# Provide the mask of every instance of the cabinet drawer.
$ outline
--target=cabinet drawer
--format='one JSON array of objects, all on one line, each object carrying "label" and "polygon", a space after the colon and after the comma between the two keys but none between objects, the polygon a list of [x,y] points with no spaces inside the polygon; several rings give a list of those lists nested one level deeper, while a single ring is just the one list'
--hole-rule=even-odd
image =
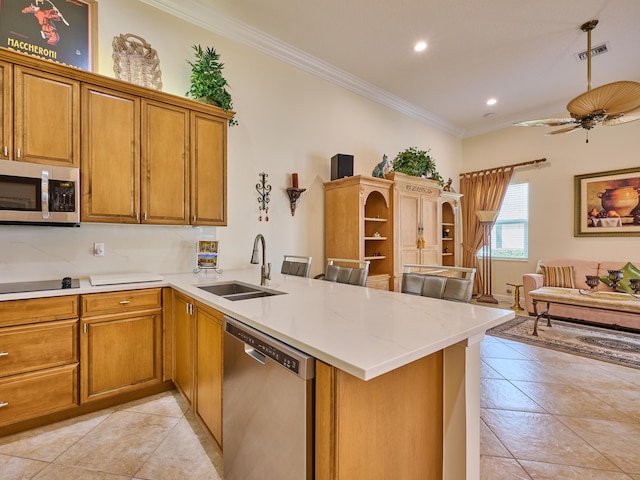
[{"label": "cabinet drawer", "polygon": [[78,295],[56,297],[22,300],[16,300],[0,302],[0,327],[9,326],[22,325],[42,321],[78,318]]},{"label": "cabinet drawer", "polygon": [[78,358],[78,320],[75,319],[0,329],[0,377],[77,362]]},{"label": "cabinet drawer", "polygon": [[0,426],[10,424],[76,406],[78,402],[78,364],[73,364],[25,374],[8,377],[0,379]]},{"label": "cabinet drawer", "polygon": [[91,316],[149,309],[160,308],[162,304],[161,297],[161,289],[146,289],[142,290],[125,291],[85,295],[81,295],[82,311],[82,317]]}]

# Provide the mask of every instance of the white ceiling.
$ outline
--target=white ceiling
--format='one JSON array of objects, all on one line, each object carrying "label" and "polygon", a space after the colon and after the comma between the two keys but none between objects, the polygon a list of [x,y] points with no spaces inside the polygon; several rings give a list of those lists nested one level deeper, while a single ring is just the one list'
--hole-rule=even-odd
[{"label": "white ceiling", "polygon": [[[640,80],[640,0],[397,0],[393,1],[367,0],[141,0],[180,17],[281,59],[461,137],[466,137],[509,126],[514,122],[559,115],[566,116],[566,104],[574,97],[587,90],[587,61],[577,62],[575,54],[587,49],[587,35],[578,28],[587,20],[598,19],[600,23],[592,33],[592,47],[608,41],[609,52],[592,59],[592,87],[619,80]],[[417,54],[411,48],[420,39],[430,44],[425,52]],[[484,103],[492,96],[499,102],[491,108]]]}]

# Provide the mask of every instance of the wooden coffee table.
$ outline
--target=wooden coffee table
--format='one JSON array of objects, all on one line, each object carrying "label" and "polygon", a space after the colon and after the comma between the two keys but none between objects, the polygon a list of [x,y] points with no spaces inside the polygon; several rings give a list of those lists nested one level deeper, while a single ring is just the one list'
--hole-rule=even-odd
[{"label": "wooden coffee table", "polygon": [[[536,316],[532,335],[538,336],[537,328],[538,322],[541,317],[546,316],[547,320],[547,326],[552,327],[549,314],[549,307],[551,303],[566,305],[576,305],[589,308],[612,311],[622,311],[636,314],[640,314],[640,299],[625,293],[595,291],[597,292],[591,292],[583,290],[554,287],[543,287],[532,291],[528,294],[533,300],[534,313]],[[538,302],[547,303],[547,309],[539,313],[537,307]]]}]

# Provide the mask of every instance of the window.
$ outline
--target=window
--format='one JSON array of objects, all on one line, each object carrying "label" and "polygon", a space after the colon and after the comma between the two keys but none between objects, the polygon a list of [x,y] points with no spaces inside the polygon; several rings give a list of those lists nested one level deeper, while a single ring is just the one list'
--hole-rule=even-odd
[{"label": "window", "polygon": [[529,193],[528,183],[510,184],[492,232],[492,249],[491,253],[493,258],[523,259],[528,259],[528,215]]}]

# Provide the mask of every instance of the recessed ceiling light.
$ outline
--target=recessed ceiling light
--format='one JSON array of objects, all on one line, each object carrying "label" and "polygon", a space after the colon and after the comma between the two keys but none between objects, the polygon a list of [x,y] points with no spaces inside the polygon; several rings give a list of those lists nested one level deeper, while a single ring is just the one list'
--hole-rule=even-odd
[{"label": "recessed ceiling light", "polygon": [[414,47],[414,51],[419,52],[426,50],[427,46],[427,43],[423,41],[419,41],[421,42],[416,43]]},{"label": "recessed ceiling light", "polygon": [[490,99],[486,101],[486,104],[490,106],[493,105],[495,105],[497,103],[497,99],[493,98],[490,98]]}]

